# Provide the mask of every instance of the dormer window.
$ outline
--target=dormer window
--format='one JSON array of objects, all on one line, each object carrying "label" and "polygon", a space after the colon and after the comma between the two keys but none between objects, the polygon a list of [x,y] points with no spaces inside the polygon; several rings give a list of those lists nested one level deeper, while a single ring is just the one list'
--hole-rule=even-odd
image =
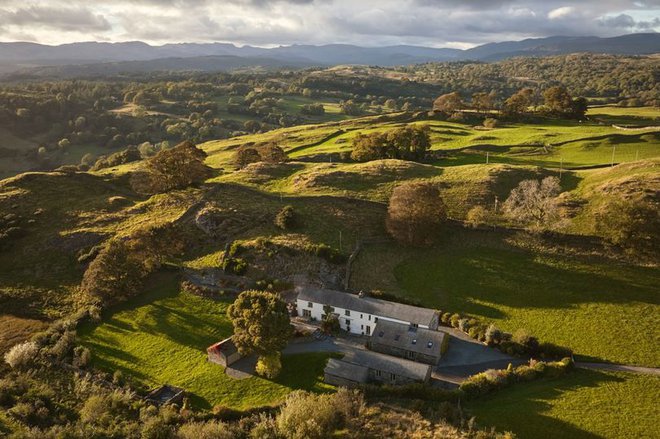
[{"label": "dormer window", "polygon": [[378,335],[380,336],[378,337],[383,337],[384,335],[384,331],[380,331]]},{"label": "dormer window", "polygon": [[398,341],[400,339],[400,335],[398,334],[396,334],[394,338],[395,341]]},{"label": "dormer window", "polygon": [[427,344],[428,349],[429,348],[432,348],[433,344],[432,340],[431,342],[430,340]]},{"label": "dormer window", "polygon": [[417,341],[417,339],[413,339],[412,342],[413,345],[416,345]]}]

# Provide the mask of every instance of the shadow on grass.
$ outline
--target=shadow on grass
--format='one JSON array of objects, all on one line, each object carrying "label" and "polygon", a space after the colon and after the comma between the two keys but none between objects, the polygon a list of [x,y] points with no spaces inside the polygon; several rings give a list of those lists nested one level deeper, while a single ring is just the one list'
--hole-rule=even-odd
[{"label": "shadow on grass", "polygon": [[558,379],[517,384],[510,388],[504,389],[494,394],[466,404],[469,413],[476,416],[479,424],[484,425],[493,425],[500,431],[513,431],[519,439],[533,439],[545,437],[553,437],[565,439],[596,439],[602,437],[565,421],[546,415],[552,408],[554,403],[564,398],[565,393],[577,390],[582,387],[595,387],[612,383],[624,381],[622,378],[596,371],[586,371],[580,370]]},{"label": "shadow on grass", "polygon": [[[549,308],[553,309],[570,308],[583,303],[607,303],[622,304],[636,302],[659,305],[660,299],[655,292],[659,281],[657,271],[651,268],[618,266],[602,263],[582,263],[577,260],[567,261],[549,257],[542,258],[530,253],[486,247],[458,248],[449,247],[419,252],[417,256],[406,261],[395,269],[395,275],[401,286],[411,294],[422,299],[428,305],[447,305],[448,299],[452,301],[452,308],[478,314],[485,311],[481,302],[495,303],[515,308]],[[491,311],[489,316],[496,317]]]}]

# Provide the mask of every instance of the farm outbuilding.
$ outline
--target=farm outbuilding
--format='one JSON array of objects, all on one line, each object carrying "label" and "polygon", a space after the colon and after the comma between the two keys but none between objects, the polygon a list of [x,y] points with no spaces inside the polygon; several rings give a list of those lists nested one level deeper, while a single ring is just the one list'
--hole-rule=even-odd
[{"label": "farm outbuilding", "polygon": [[400,385],[416,383],[428,384],[431,378],[432,369],[430,365],[424,364],[365,350],[356,350],[347,354],[341,359],[330,359],[324,371],[325,382],[330,384],[347,387],[373,382],[377,382],[392,385]]},{"label": "farm outbuilding", "polygon": [[382,353],[432,365],[437,365],[442,355],[447,348],[448,337],[444,332],[405,325],[384,320],[379,320],[368,343],[371,350]]},{"label": "farm outbuilding", "polygon": [[240,353],[230,337],[212,345],[207,348],[208,361],[227,367],[242,358]]}]

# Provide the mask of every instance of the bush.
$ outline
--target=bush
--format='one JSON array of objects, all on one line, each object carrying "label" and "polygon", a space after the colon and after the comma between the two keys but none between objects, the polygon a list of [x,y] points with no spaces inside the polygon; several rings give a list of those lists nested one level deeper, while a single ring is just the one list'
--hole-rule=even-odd
[{"label": "bush", "polygon": [[247,262],[242,259],[230,257],[231,258],[225,258],[220,268],[226,273],[238,275],[243,275],[247,270],[248,266]]},{"label": "bush", "polygon": [[487,128],[494,128],[498,126],[499,122],[497,119],[493,118],[486,118],[483,123],[483,126]]},{"label": "bush", "polygon": [[482,206],[475,206],[469,210],[466,216],[466,222],[470,227],[476,228],[484,225],[488,223],[490,215],[487,209]]},{"label": "bush", "polygon": [[548,342],[544,342],[539,345],[538,349],[542,358],[554,358],[556,359],[561,358],[572,357],[573,353],[571,349]]},{"label": "bush", "polygon": [[274,353],[274,354],[266,356],[260,356],[256,365],[256,373],[261,376],[265,377],[269,379],[273,379],[278,376],[281,371],[282,366],[281,361],[281,356],[279,352]]},{"label": "bush", "polygon": [[330,263],[337,264],[346,263],[347,257],[336,250],[325,244],[318,244],[316,245],[306,245],[306,251],[315,255],[325,260]]},{"label": "bush", "polygon": [[19,369],[33,364],[39,352],[38,344],[30,340],[25,342],[14,346],[3,356],[5,360],[13,369]]},{"label": "bush", "polygon": [[277,214],[275,218],[274,222],[276,226],[283,230],[289,230],[295,227],[296,221],[296,215],[292,206],[289,205],[282,208]]}]

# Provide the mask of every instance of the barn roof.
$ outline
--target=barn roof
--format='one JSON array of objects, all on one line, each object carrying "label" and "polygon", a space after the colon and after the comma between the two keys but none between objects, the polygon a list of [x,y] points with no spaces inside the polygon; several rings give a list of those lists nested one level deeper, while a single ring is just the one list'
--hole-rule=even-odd
[{"label": "barn roof", "polygon": [[368,379],[368,368],[363,366],[336,359],[330,359],[327,364],[324,370],[324,373],[342,378],[351,381],[359,383],[366,383]]},{"label": "barn roof", "polygon": [[342,361],[362,366],[371,369],[406,377],[419,381],[425,381],[431,370],[431,366],[426,364],[419,363],[387,355],[363,350],[355,350],[345,355]]},{"label": "barn roof", "polygon": [[431,326],[437,313],[431,309],[413,306],[374,298],[366,296],[364,298],[354,294],[332,290],[307,287],[299,289],[298,300],[307,301],[382,317],[394,319],[426,326]]},{"label": "barn roof", "polygon": [[372,342],[392,347],[427,355],[440,356],[441,346],[446,335],[444,332],[421,328],[413,328],[403,324],[384,320],[379,320],[372,333]]}]

